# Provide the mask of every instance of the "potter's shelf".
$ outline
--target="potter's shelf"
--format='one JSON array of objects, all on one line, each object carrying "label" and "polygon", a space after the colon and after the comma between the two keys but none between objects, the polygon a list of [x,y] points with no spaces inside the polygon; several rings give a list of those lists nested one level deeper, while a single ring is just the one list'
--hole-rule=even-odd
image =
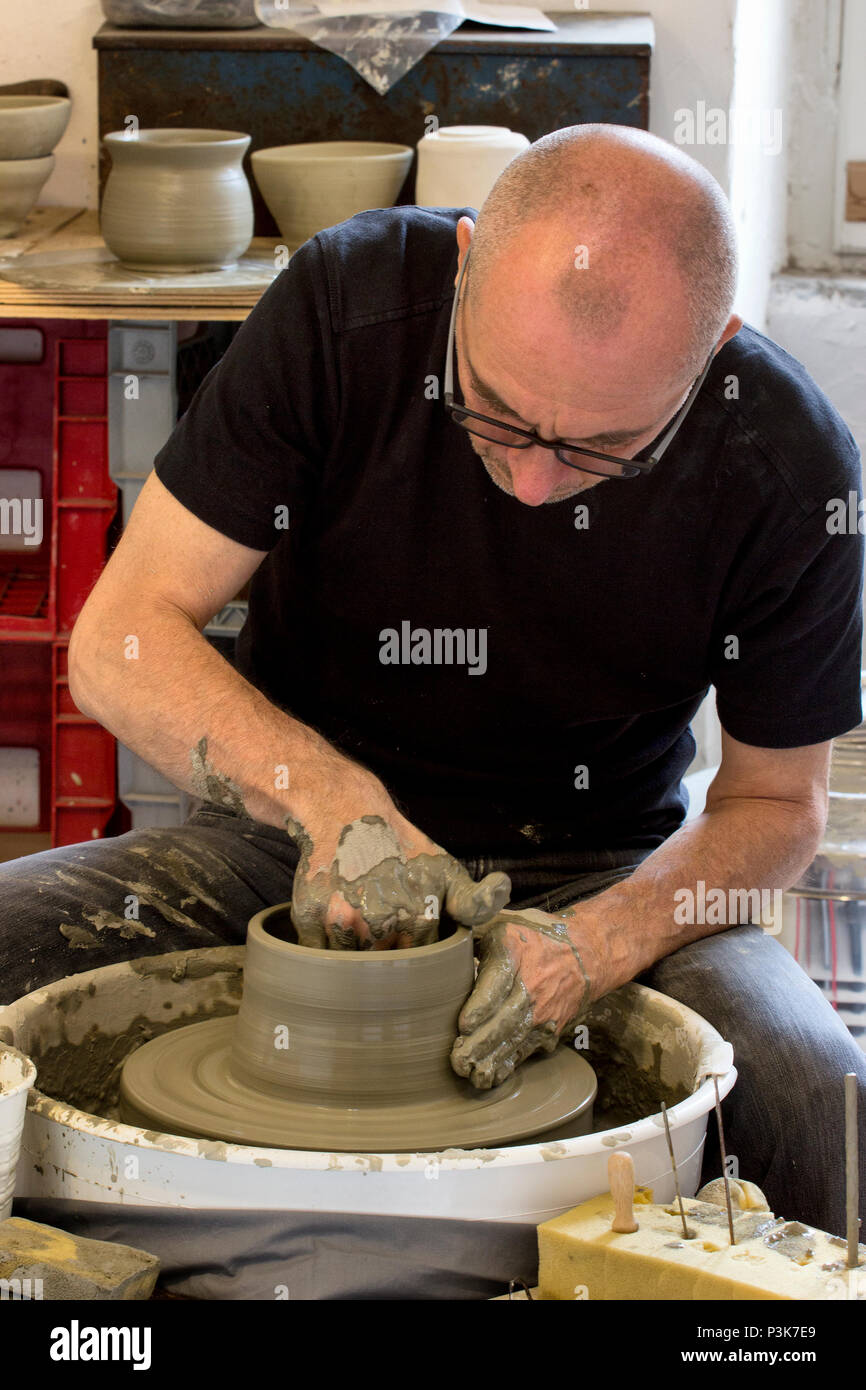
[{"label": "potter's shelf", "polygon": [[[227,321],[245,319],[267,286],[267,272],[257,282],[232,270],[206,274],[207,283],[196,284],[196,275],[187,276],[181,286],[173,275],[172,282],[155,288],[105,284],[104,263],[95,260],[92,284],[79,271],[73,288],[68,290],[16,283],[0,275],[0,318],[109,319]],[[107,256],[99,230],[97,211],[47,206],[36,207],[17,236],[0,240],[0,260],[15,260],[24,256],[71,258],[88,254]],[[277,239],[256,237],[239,265],[257,267],[267,260],[272,267]]]}]

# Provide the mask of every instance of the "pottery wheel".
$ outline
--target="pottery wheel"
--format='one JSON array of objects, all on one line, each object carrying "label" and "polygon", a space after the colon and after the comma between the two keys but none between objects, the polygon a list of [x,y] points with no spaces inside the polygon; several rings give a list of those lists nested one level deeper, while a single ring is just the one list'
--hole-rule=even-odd
[{"label": "pottery wheel", "polygon": [[170,1133],[269,1147],[362,1152],[413,1152],[455,1147],[487,1147],[527,1140],[572,1121],[580,1133],[579,1116],[589,1111],[596,1092],[596,1079],[592,1067],[572,1049],[562,1045],[555,1052],[528,1058],[507,1081],[489,1091],[480,1091],[454,1074],[452,1092],[432,1098],[354,1108],[330,1096],[317,1103],[308,1096],[258,1091],[236,1077],[232,1065],[233,1018],[223,1018],[179,1028],[147,1043],[128,1057],[122,1072],[120,1113],[124,1122]]}]

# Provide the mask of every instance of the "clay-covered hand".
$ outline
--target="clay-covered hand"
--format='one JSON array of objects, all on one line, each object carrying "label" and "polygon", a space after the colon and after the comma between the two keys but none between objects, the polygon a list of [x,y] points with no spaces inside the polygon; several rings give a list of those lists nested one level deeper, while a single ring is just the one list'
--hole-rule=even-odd
[{"label": "clay-covered hand", "polygon": [[303,852],[294,879],[292,917],[301,945],[354,950],[423,946],[438,939],[440,917],[444,911],[457,922],[473,928],[483,925],[507,903],[512,888],[506,873],[491,873],[477,883],[453,856],[400,818],[395,826],[379,815],[364,815],[342,827],[334,848],[324,852],[298,825],[290,827]]},{"label": "clay-covered hand", "polygon": [[475,987],[462,1010],[458,1021],[459,1035],[450,1054],[454,1070],[481,1090],[503,1083],[523,1060],[538,1050],[553,1052],[565,1030],[577,1024],[590,1004],[591,985],[578,950],[561,919],[534,909],[503,911],[475,933],[480,939],[480,963]]}]

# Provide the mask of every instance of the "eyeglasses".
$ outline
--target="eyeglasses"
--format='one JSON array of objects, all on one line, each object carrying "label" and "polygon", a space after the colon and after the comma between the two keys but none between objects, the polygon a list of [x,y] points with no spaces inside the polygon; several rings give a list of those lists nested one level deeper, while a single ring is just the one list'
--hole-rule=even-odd
[{"label": "eyeglasses", "polygon": [[551,442],[542,439],[535,432],[524,430],[471,410],[464,405],[454,403],[454,381],[453,368],[456,316],[460,289],[469,259],[468,250],[458,277],[450,320],[443,392],[444,404],[454,422],[474,435],[509,448],[528,448],[532,446],[552,449],[560,462],[584,472],[606,477],[629,478],[648,473],[656,466],[684,421],[712,364],[715,349],[711,353],[701,373],[695,380],[686,399],[663,434],[649,445],[650,455],[646,458],[625,459],[586,448],[573,447],[560,441]]}]

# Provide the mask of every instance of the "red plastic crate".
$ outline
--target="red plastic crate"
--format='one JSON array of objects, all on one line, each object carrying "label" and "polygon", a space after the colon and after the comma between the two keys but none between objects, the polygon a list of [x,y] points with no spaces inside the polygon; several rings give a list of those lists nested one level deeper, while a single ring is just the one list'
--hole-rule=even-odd
[{"label": "red plastic crate", "polygon": [[15,563],[17,556],[4,556],[0,574],[0,623],[4,619],[40,622],[45,622],[48,616],[50,576],[47,570],[43,571],[32,570]]},{"label": "red plastic crate", "polygon": [[107,412],[107,383],[105,378],[79,378],[59,377],[58,382],[58,404],[59,412],[62,417],[79,417],[105,416]]},{"label": "red plastic crate", "polygon": [[51,820],[52,842],[55,846],[77,843],[102,836],[116,806],[116,745],[113,736],[100,725],[78,711],[72,700],[68,685],[68,642],[60,641],[53,643],[53,666],[52,811]]},{"label": "red plastic crate", "polygon": [[59,415],[57,422],[57,442],[59,497],[61,504],[83,499],[99,499],[116,504],[116,488],[108,474],[108,456],[107,423],[105,419],[68,419]]},{"label": "red plastic crate", "polygon": [[114,515],[114,507],[92,507],[66,506],[61,502],[58,513],[56,545],[57,551],[56,578],[56,635],[69,635],[85,601],[105,565],[106,534]]},{"label": "red plastic crate", "polygon": [[[28,551],[0,553],[0,640],[50,642],[57,631],[56,597],[57,533],[57,437],[60,432],[65,503],[83,505],[86,496],[97,500],[97,509],[114,510],[116,494],[107,472],[106,366],[108,360],[105,322],[32,319],[3,321],[15,326],[37,329],[44,339],[43,357],[38,363],[0,363],[0,438],[6,443],[5,466],[39,471],[44,511],[44,538],[41,546]],[[62,592],[63,630],[67,632],[105,559],[105,539],[108,523],[102,520],[93,526],[67,527],[63,578],[71,592]],[[78,543],[97,548],[97,567],[73,549]]]},{"label": "red plastic crate", "polygon": [[111,734],[75,708],[68,687],[68,635],[106,560],[108,529],[116,511],[117,491],[108,474],[106,324],[93,322],[33,321],[45,338],[45,354],[39,364],[0,364],[0,436],[13,440],[13,466],[39,470],[46,523],[43,544],[31,554],[17,552],[0,555],[0,744],[40,749],[40,827],[50,827],[53,845],[76,843],[102,836],[116,808],[116,744]]},{"label": "red plastic crate", "polygon": [[48,830],[51,818],[52,698],[51,677],[52,673],[51,650],[47,645],[28,642],[0,642],[0,747],[36,748],[39,753],[40,776],[39,797],[40,814],[38,822],[34,827],[11,826],[17,833],[23,829]]},{"label": "red plastic crate", "polygon": [[105,326],[103,323],[101,337],[65,336],[58,341],[57,368],[57,375],[61,377],[77,376],[98,377],[105,377],[107,368],[107,341],[105,335]]},{"label": "red plastic crate", "polygon": [[114,812],[114,807],[106,808],[100,803],[94,806],[57,804],[54,809],[51,833],[53,847],[76,844],[93,839],[98,839],[104,836],[107,824]]},{"label": "red plastic crate", "polygon": [[[117,508],[117,490],[108,473],[108,433],[105,409],[107,347],[106,340],[61,338],[56,345],[56,388],[54,427],[54,501],[53,556],[55,632],[59,636],[69,634],[88,595],[106,562],[107,532]],[[85,392],[90,392],[91,403],[101,405],[100,414],[68,416],[59,409],[70,390],[80,407]]]}]

